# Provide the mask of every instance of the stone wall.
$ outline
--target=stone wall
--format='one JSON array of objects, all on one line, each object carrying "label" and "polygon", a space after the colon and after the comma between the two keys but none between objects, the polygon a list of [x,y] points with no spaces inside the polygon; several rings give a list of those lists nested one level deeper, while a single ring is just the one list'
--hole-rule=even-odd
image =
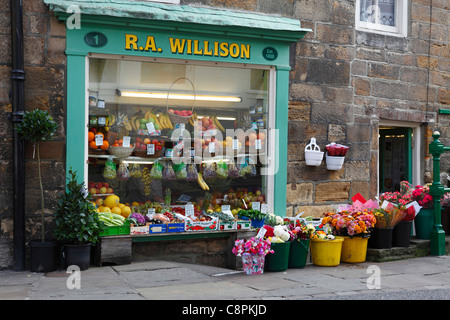
[{"label": "stone wall", "polygon": [[[49,111],[59,126],[57,134],[54,141],[42,143],[41,148],[42,172],[45,202],[47,221],[56,203],[56,198],[64,188],[65,180],[65,83],[66,58],[64,53],[65,49],[65,26],[57,21],[48,11],[48,7],[42,1],[24,0],[23,5],[24,59],[25,65],[25,107],[27,111],[38,107]],[[12,123],[7,119],[12,110],[9,97],[11,86],[10,74],[11,68],[11,43],[10,0],[0,0],[0,40],[3,46],[0,56],[0,139],[3,143],[0,149],[0,177],[2,181],[0,185],[0,249],[0,269],[12,266],[13,262],[12,251],[13,225],[13,146]],[[40,204],[39,185],[37,171],[37,161],[33,154],[33,147],[32,143],[26,143],[26,201],[25,208],[26,240],[40,237]],[[47,228],[50,233],[52,227],[50,223]]]}]

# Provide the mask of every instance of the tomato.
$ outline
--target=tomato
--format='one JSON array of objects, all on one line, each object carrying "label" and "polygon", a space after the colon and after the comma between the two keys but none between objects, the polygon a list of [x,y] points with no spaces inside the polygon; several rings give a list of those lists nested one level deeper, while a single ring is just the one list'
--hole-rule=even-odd
[{"label": "tomato", "polygon": [[162,150],[162,146],[160,145],[156,145],[155,148],[155,150],[160,151],[158,150]]}]

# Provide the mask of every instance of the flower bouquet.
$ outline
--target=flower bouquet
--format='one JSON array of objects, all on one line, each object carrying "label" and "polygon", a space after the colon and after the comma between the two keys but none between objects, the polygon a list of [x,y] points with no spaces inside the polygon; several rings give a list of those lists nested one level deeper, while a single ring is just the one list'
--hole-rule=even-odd
[{"label": "flower bouquet", "polygon": [[347,236],[351,237],[356,236],[366,237],[370,236],[370,230],[375,226],[376,220],[372,210],[365,209],[361,211],[343,211],[336,213],[324,213],[325,216],[322,220],[322,224],[330,226],[334,235],[341,236]]},{"label": "flower bouquet", "polygon": [[273,253],[270,240],[256,237],[252,237],[251,239],[239,239],[235,241],[235,245],[231,251],[237,256],[241,256],[242,258],[243,268],[246,274],[263,274],[265,257],[268,253]]},{"label": "flower bouquet", "polygon": [[302,220],[292,222],[288,225],[290,232],[290,239],[291,243],[290,246],[288,268],[303,268],[306,266],[306,262],[310,244],[310,239],[314,232],[315,228],[311,223],[307,223]]}]

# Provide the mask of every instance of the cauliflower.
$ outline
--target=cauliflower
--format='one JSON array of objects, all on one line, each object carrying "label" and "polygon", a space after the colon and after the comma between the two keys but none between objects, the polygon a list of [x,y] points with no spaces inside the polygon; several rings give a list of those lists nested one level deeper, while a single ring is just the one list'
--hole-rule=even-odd
[{"label": "cauliflower", "polygon": [[282,225],[278,225],[274,227],[274,235],[280,239],[285,242],[289,240],[290,239],[290,235],[286,226]]}]

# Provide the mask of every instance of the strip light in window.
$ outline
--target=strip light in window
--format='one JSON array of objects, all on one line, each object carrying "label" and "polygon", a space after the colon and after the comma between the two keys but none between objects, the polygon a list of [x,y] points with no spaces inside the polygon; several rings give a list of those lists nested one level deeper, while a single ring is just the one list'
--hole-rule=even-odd
[{"label": "strip light in window", "polygon": [[167,98],[175,100],[191,100],[202,101],[232,102],[240,102],[243,100],[239,97],[235,96],[226,96],[204,95],[183,94],[175,93],[168,93],[170,94],[158,92],[140,91],[124,90],[120,89],[116,89],[116,93],[118,96],[125,97],[144,98],[163,99],[167,99]]}]

